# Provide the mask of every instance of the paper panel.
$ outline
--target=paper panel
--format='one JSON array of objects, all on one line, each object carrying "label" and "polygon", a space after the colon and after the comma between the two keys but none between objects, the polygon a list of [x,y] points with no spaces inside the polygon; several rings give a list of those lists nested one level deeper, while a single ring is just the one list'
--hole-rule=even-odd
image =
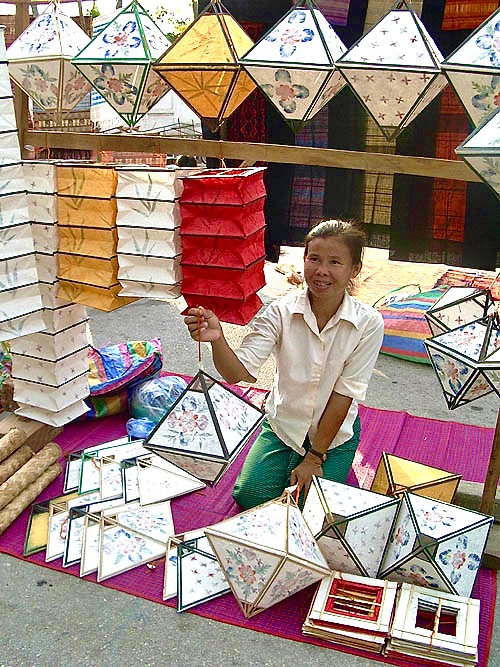
[{"label": "paper panel", "polygon": [[118,462],[136,456],[150,453],[142,447],[142,441],[129,441],[128,436],[109,443],[104,443],[103,445],[85,450],[82,462],[81,474],[79,492],[84,493],[98,489],[100,482],[99,467],[100,465],[98,460],[101,456],[113,459]]},{"label": "paper panel", "polygon": [[287,598],[301,590],[309,586],[323,578],[328,572],[318,572],[288,560],[273,579],[271,584],[263,596],[259,599],[258,604],[259,608],[267,608]]},{"label": "paper panel", "polygon": [[164,551],[168,538],[175,534],[170,502],[166,502],[161,502],[142,507],[127,509],[126,508],[116,512],[116,520],[123,526],[157,541],[163,544]]},{"label": "paper panel", "polygon": [[24,223],[14,226],[0,228],[0,260],[11,258],[34,252],[34,246],[32,233],[29,224]]},{"label": "paper panel", "polygon": [[262,305],[262,302],[257,294],[253,294],[246,299],[228,299],[220,297],[204,296],[198,294],[192,295],[184,291],[182,294],[187,304],[187,308],[182,313],[184,316],[189,308],[200,306],[211,309],[216,312],[220,321],[240,325],[247,325],[259,311]]},{"label": "paper panel", "polygon": [[138,473],[137,465],[130,461],[121,461],[124,493],[125,502],[128,503],[132,501],[139,500],[140,496],[139,490]]},{"label": "paper panel", "polygon": [[27,198],[28,206],[28,213],[30,220],[34,223],[51,224],[55,224],[58,218],[57,209],[57,200],[54,195],[36,194],[28,194]]},{"label": "paper panel", "polygon": [[181,241],[180,236],[177,230],[165,230],[134,228],[119,226],[118,233],[118,240],[117,249],[118,253],[122,253],[141,256],[146,259],[150,256],[165,258],[173,258],[181,254]]},{"label": "paper panel", "polygon": [[459,72],[446,69],[445,72],[456,93],[472,121],[475,127],[481,124],[487,117],[491,113],[497,109],[495,102],[496,97],[500,91],[500,82],[498,79],[498,75],[492,72],[486,73],[474,72],[469,68]]},{"label": "paper panel", "polygon": [[142,297],[156,299],[169,299],[181,297],[181,282],[173,285],[167,285],[136,281],[120,280],[120,282],[122,289],[119,293],[120,296],[131,297]]},{"label": "paper panel", "polygon": [[58,240],[58,232],[56,224],[49,223],[31,223],[31,228],[35,252],[49,254],[57,252]]},{"label": "paper panel", "polygon": [[61,387],[50,387],[46,385],[22,380],[14,380],[14,400],[19,403],[23,403],[54,412],[60,411],[85,398],[89,395],[89,390],[87,376],[87,372],[85,374],[72,380]]},{"label": "paper panel", "polygon": [[55,254],[47,254],[35,253],[35,259],[39,282],[50,283],[54,283],[56,280],[58,264],[57,258]]},{"label": "paper panel", "polygon": [[361,563],[365,571],[362,573],[374,578],[378,573],[385,545],[387,541],[398,506],[395,502],[394,506],[384,507],[352,520],[348,523],[345,534],[345,539],[354,554]]},{"label": "paper panel", "polygon": [[441,576],[439,572],[432,561],[414,557],[410,559],[387,574],[386,578],[392,581],[412,583],[417,586],[441,590],[451,592],[452,589],[445,577]]},{"label": "paper panel", "polygon": [[223,534],[239,541],[252,544],[261,547],[285,552],[288,529],[287,522],[287,505],[271,502],[252,510],[249,510],[225,520],[213,528],[219,534]]},{"label": "paper panel", "polygon": [[23,194],[7,194],[0,196],[0,228],[13,226],[29,222],[29,215],[26,194],[22,193]]},{"label": "paper panel", "polygon": [[84,321],[55,334],[49,334],[44,332],[24,337],[11,343],[11,352],[20,355],[26,355],[36,357],[43,360],[55,361],[72,353],[88,345],[87,328],[87,322]]},{"label": "paper panel", "polygon": [[7,61],[0,57],[0,97],[5,98],[12,97],[12,88],[11,88]]},{"label": "paper panel", "polygon": [[[209,483],[213,483],[224,470],[226,467],[226,462],[214,461],[214,462],[196,457],[182,454],[176,454],[166,451],[165,456],[169,461],[198,478]],[[155,450],[153,446],[150,450],[163,454],[160,450]]]},{"label": "paper panel", "polygon": [[98,287],[112,287],[116,282],[116,278],[118,270],[118,261],[116,256],[104,259],[62,253],[58,253],[58,260],[59,264],[58,277],[60,280],[73,281]]},{"label": "paper panel", "polygon": [[78,303],[84,306],[92,307],[105,312],[110,312],[133,302],[137,299],[119,295],[121,288],[118,283],[110,287],[100,287],[73,283],[68,281],[60,280],[58,284],[58,293],[61,298]]},{"label": "paper panel", "polygon": [[452,505],[447,503],[443,503],[436,500],[422,497],[415,494],[408,494],[407,497],[415,514],[416,521],[420,531],[424,534],[431,536],[435,539],[440,539],[456,531],[461,531],[469,529],[483,519],[485,515]]},{"label": "paper panel", "polygon": [[[118,181],[116,191],[116,198],[125,198],[141,200],[164,201],[173,201],[181,195],[183,187],[182,182],[179,177],[182,172],[174,167],[159,169],[143,167],[144,168],[122,167],[118,166],[116,169],[118,177]],[[119,206],[123,205],[120,201]]]},{"label": "paper panel", "polygon": [[[10,320],[13,332],[16,330],[15,321],[19,321],[20,316],[25,314],[28,315],[42,309],[41,289],[35,279],[35,284],[27,285],[23,287],[17,287],[13,289],[8,289],[4,291],[0,290],[0,319],[3,331]],[[19,331],[24,331],[15,335],[23,335],[45,329],[40,312],[38,312],[36,320],[39,324],[37,328],[32,328],[28,326],[24,327],[19,326]]]},{"label": "paper panel", "polygon": [[67,493],[71,491],[78,491],[79,482],[81,470],[81,454],[77,452],[68,454],[66,458],[65,476],[63,488],[63,492]]},{"label": "paper panel", "polygon": [[[177,595],[177,565],[178,561],[177,552],[177,546],[182,542],[188,540],[192,540],[205,537],[203,529],[190,531],[185,533],[172,536],[167,542],[165,558],[164,583],[163,590],[163,599],[165,600]],[[214,554],[207,540],[207,553]]]},{"label": "paper panel", "polygon": [[207,539],[204,537],[200,539],[181,543],[177,548],[178,556],[177,562],[178,578],[178,584],[177,588],[178,600],[177,611],[184,611],[196,605],[229,592],[230,588],[215,556],[210,554],[212,550],[209,546]]},{"label": "paper panel", "polygon": [[[17,130],[15,127],[8,130],[0,131],[0,164],[9,164],[16,161],[20,161],[21,157]],[[15,116],[14,118],[14,125],[15,123]]]},{"label": "paper panel", "polygon": [[379,577],[389,569],[394,567],[395,563],[401,561],[412,552],[417,537],[417,533],[412,521],[410,513],[404,501],[400,506],[399,512],[389,538],[381,565]]},{"label": "paper panel", "polygon": [[101,229],[86,227],[67,226],[60,224],[58,225],[59,239],[58,252],[79,255],[84,255],[89,257],[107,259],[116,254],[117,246],[117,232],[115,227],[111,228]]},{"label": "paper panel", "polygon": [[180,207],[182,219],[181,234],[212,236],[243,239],[258,231],[265,223],[264,210],[265,198],[264,196],[245,205],[241,206],[218,204],[214,206],[210,204],[190,203],[181,198]]},{"label": "paper panel", "polygon": [[500,196],[500,159],[493,154],[492,156],[484,155],[474,156],[462,155],[464,161],[468,163],[473,170],[491,187],[498,196]]},{"label": "paper panel", "polygon": [[9,341],[17,337],[40,331],[44,328],[43,320],[41,316],[42,311],[37,311],[32,313],[14,318],[0,323],[0,341]]},{"label": "paper panel", "polygon": [[54,412],[23,403],[18,401],[19,408],[15,410],[15,414],[57,427],[66,425],[89,411],[89,408],[84,401],[78,401],[61,410]]},{"label": "paper panel", "polygon": [[183,261],[189,264],[198,264],[212,267],[245,268],[265,256],[264,235],[264,227],[245,239],[230,238],[182,234],[182,255]]},{"label": "paper panel", "polygon": [[179,469],[175,472],[163,469],[150,464],[145,464],[138,460],[137,465],[139,490],[141,505],[147,505],[167,500],[202,488],[206,485],[199,480],[192,477],[188,477],[182,474],[183,471]]},{"label": "paper panel", "polygon": [[347,549],[342,540],[331,531],[318,539],[319,546],[331,570],[336,570],[354,575],[362,575],[363,573],[359,563],[355,561],[351,553]]},{"label": "paper panel", "polygon": [[287,551],[290,555],[295,556],[300,559],[317,565],[324,568],[328,568],[327,563],[309,527],[305,521],[300,510],[296,507],[290,505],[288,508],[288,536]]},{"label": "paper panel", "polygon": [[124,497],[124,492],[121,466],[119,461],[106,458],[101,458],[98,464],[99,470],[99,490],[101,500],[108,500]]},{"label": "paper panel", "polygon": [[65,547],[67,534],[69,515],[69,510],[56,510],[52,504],[49,508],[49,523],[48,536],[45,561],[49,562],[58,558],[62,557]]},{"label": "paper panel", "polygon": [[264,257],[249,267],[242,270],[234,269],[213,268],[208,271],[207,267],[187,265],[182,260],[182,289],[183,293],[231,299],[246,299],[266,285],[264,271]]},{"label": "paper panel", "polygon": [[98,573],[97,579],[99,582],[140,565],[157,559],[163,556],[165,551],[165,546],[151,539],[128,530],[120,526],[111,525],[101,528],[100,541],[100,549]]},{"label": "paper panel", "polygon": [[28,556],[43,551],[46,547],[48,538],[49,520],[49,513],[48,502],[41,504],[33,504],[30,509],[30,514],[24,543],[23,556]]},{"label": "paper panel", "polygon": [[12,98],[8,98],[0,99],[0,132],[16,131],[16,135],[17,137],[17,132],[15,116]]},{"label": "paper panel", "polygon": [[69,515],[67,536],[63,558],[62,567],[67,567],[76,563],[80,562],[82,554],[83,544],[83,532],[84,528],[85,514],[78,510],[72,510]]},{"label": "paper panel", "polygon": [[249,168],[236,168],[204,170],[198,175],[193,175],[184,179],[184,189],[181,201],[211,204],[235,204],[240,205],[245,204],[265,196],[266,192],[263,180],[264,167],[251,167]]},{"label": "paper panel", "polygon": [[53,194],[57,191],[56,174],[56,166],[54,162],[33,160],[24,160],[22,164],[29,193],[39,193],[49,195]]},{"label": "paper panel", "polygon": [[[65,165],[57,164],[57,191],[59,195],[64,195],[73,199],[77,198],[104,199],[108,199],[114,196],[116,190],[117,176],[114,168],[101,165],[81,165],[71,164]],[[93,220],[91,226],[96,226]],[[100,202],[101,206],[105,202]]]},{"label": "paper panel", "polygon": [[67,383],[76,377],[88,372],[88,345],[83,349],[75,352],[63,358],[56,361],[50,361],[16,354],[12,354],[12,377],[16,380],[27,380],[49,386],[58,387]]},{"label": "paper panel", "polygon": [[72,226],[102,228],[113,228],[116,223],[116,201],[113,199],[97,199],[77,197],[66,197],[58,194],[57,199],[57,213],[59,224],[63,225]]},{"label": "paper panel", "polygon": [[14,288],[30,285],[38,282],[38,276],[36,266],[36,262],[34,253],[5,259],[0,262],[0,291],[11,290]]},{"label": "paper panel", "polygon": [[174,285],[182,280],[182,272],[180,264],[180,255],[174,258],[141,257],[137,257],[133,255],[125,255],[121,254],[118,258],[119,265],[118,274],[119,280],[159,283],[169,285]]},{"label": "paper panel", "polygon": [[175,230],[181,225],[181,215],[179,204],[175,202],[152,201],[148,200],[120,199],[117,198],[118,211],[116,221],[117,227],[133,227],[148,229]]},{"label": "paper panel", "polygon": [[17,193],[26,193],[26,183],[21,162],[16,164],[6,165],[0,165],[0,194],[5,195]]},{"label": "paper panel", "polygon": [[48,334],[53,334],[88,321],[88,313],[84,306],[77,304],[73,304],[63,301],[64,305],[50,309],[47,308],[44,312],[45,327]]},{"label": "paper panel", "polygon": [[85,515],[84,526],[82,541],[82,555],[80,565],[80,576],[82,577],[97,571],[99,562],[100,532],[100,518]]}]

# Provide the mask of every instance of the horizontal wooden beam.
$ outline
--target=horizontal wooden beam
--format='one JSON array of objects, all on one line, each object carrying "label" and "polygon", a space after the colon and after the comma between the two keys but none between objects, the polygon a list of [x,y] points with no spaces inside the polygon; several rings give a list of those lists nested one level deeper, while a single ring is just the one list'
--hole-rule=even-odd
[{"label": "horizontal wooden beam", "polygon": [[463,161],[363,152],[259,143],[249,143],[181,138],[129,133],[111,134],[29,131],[24,131],[23,136],[23,144],[41,148],[59,148],[101,151],[118,151],[178,155],[182,154],[194,156],[242,160],[251,163],[259,162],[296,164],[351,169],[378,173],[401,174],[475,182],[482,181]]}]

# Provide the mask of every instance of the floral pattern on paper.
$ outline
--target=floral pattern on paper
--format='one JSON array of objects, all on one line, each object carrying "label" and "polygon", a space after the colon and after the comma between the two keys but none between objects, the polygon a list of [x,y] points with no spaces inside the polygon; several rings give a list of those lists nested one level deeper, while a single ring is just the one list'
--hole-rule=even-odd
[{"label": "floral pattern on paper", "polygon": [[489,85],[473,81],[472,86],[476,93],[471,100],[472,106],[482,111],[489,112],[500,106],[500,75],[495,75],[491,77]]},{"label": "floral pattern on paper", "polygon": [[473,552],[467,553],[468,539],[466,535],[458,536],[454,549],[447,549],[439,554],[439,561],[447,567],[451,566],[450,580],[452,584],[456,584],[460,579],[462,575],[462,568],[470,570],[478,570],[481,560],[481,555]]},{"label": "floral pattern on paper", "polygon": [[419,508],[415,508],[415,514],[419,525],[422,529],[426,529],[430,531],[434,531],[439,528],[450,528],[455,524],[456,518],[448,514],[449,510],[443,505],[434,505],[429,509]]},{"label": "floral pattern on paper", "polygon": [[436,589],[440,588],[440,581],[426,571],[423,567],[416,564],[401,566],[395,570],[394,574],[403,580],[419,586]]},{"label": "floral pattern on paper", "polygon": [[173,524],[169,506],[157,507],[151,506],[125,512],[118,513],[118,520],[129,528],[152,538],[166,543],[169,536],[173,534]]},{"label": "floral pattern on paper", "polygon": [[63,91],[63,107],[71,108],[77,104],[90,90],[90,85],[79,71],[73,68],[73,70],[65,83]]},{"label": "floral pattern on paper", "polygon": [[265,39],[271,42],[280,41],[281,43],[279,50],[280,56],[284,58],[291,57],[297,49],[297,45],[303,42],[308,42],[313,40],[315,35],[314,31],[308,28],[302,28],[301,24],[305,22],[306,18],[306,12],[298,10],[291,13],[287,21],[290,27],[286,28],[282,33],[280,29],[272,31]]},{"label": "floral pattern on paper", "polygon": [[104,54],[104,58],[112,58],[117,56],[124,57],[131,57],[133,53],[141,44],[140,36],[137,36],[138,30],[137,22],[132,20],[120,26],[116,21],[109,25],[102,34],[102,39],[105,44],[109,45]]},{"label": "floral pattern on paper", "polygon": [[25,68],[21,68],[22,77],[20,84],[27,93],[43,108],[53,108],[57,106],[58,86],[57,77],[52,75],[37,64],[28,64]]},{"label": "floral pattern on paper", "polygon": [[288,516],[289,520],[288,525],[288,538],[289,542],[288,547],[289,551],[295,555],[299,556],[305,560],[319,564],[324,566],[325,562],[317,543],[298,508],[290,507]]},{"label": "floral pattern on paper", "polygon": [[404,547],[409,543],[410,537],[410,532],[406,529],[411,520],[410,519],[409,515],[407,515],[404,520],[402,524],[398,525],[393,532],[391,536],[390,541],[394,545],[394,550],[393,554],[396,561],[400,556]]},{"label": "floral pattern on paper", "polygon": [[131,564],[135,564],[157,556],[151,549],[146,539],[138,535],[135,535],[121,527],[113,527],[112,529],[106,530],[103,537],[102,554],[103,560],[106,559],[108,567],[120,565],[124,568]]},{"label": "floral pattern on paper", "polygon": [[500,67],[500,21],[499,21],[493,25],[487,26],[486,30],[486,34],[479,35],[476,40],[476,45],[485,51],[488,58],[491,64],[496,67]]},{"label": "floral pattern on paper", "polygon": [[279,106],[287,113],[294,113],[297,108],[296,100],[309,97],[310,91],[306,86],[292,83],[292,77],[289,71],[284,69],[280,69],[275,72],[274,78],[277,84],[262,84],[261,88],[266,95],[271,98],[277,96]]},{"label": "floral pattern on paper", "polygon": [[303,567],[287,564],[287,566],[281,570],[261,601],[262,606],[267,607],[271,606],[307,587],[319,579],[321,575],[316,572],[309,571]]},{"label": "floral pattern on paper", "polygon": [[225,569],[226,575],[235,585],[238,591],[240,591],[245,599],[251,600],[255,599],[268,580],[268,576],[271,564],[263,562],[262,555],[249,548],[237,546],[231,549],[225,549],[225,556],[226,565]]},{"label": "floral pattern on paper", "polygon": [[450,391],[455,395],[460,392],[473,369],[462,362],[457,360],[432,351],[431,357],[438,375],[442,381],[444,389]]},{"label": "floral pattern on paper", "polygon": [[98,66],[90,66],[93,73],[92,84],[101,95],[110,103],[120,107],[127,103],[133,106],[138,91],[137,87],[132,84],[133,72],[116,72],[114,66],[108,63]]}]

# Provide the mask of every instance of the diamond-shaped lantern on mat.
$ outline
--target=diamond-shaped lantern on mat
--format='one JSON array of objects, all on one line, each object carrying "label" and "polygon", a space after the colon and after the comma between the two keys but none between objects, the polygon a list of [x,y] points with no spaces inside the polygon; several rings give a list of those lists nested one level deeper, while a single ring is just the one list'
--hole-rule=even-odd
[{"label": "diamond-shaped lantern on mat", "polygon": [[256,87],[253,81],[243,68],[239,60],[243,54],[247,52],[254,43],[219,0],[210,0],[210,4],[160,58],[154,63],[154,69],[184,101],[187,105],[211,127],[215,129],[222,124]]},{"label": "diamond-shaped lantern on mat", "polygon": [[202,371],[199,371],[184,391],[144,442],[144,447],[202,480],[212,484],[216,483],[244,446],[263,418],[263,413],[256,407]]},{"label": "diamond-shaped lantern on mat", "polygon": [[294,129],[298,129],[309,120],[345,86],[345,81],[335,66],[335,61],[345,52],[346,48],[317,6],[312,0],[299,0],[287,14],[245,54],[241,60],[246,70],[273,104]]},{"label": "diamond-shaped lantern on mat", "polygon": [[500,92],[500,52],[497,45],[500,38],[500,9],[494,13],[466,38],[467,39],[442,62],[442,69],[475,126],[479,125],[498,105],[497,99]]},{"label": "diamond-shaped lantern on mat", "polygon": [[481,561],[493,518],[477,512],[414,494],[405,493],[401,501],[396,519],[386,545],[379,573],[379,577],[400,581],[407,581],[418,585],[447,591],[459,595],[470,596]]},{"label": "diamond-shaped lantern on mat", "polygon": [[367,576],[376,576],[397,509],[399,501],[373,492],[324,479],[320,477],[314,477],[304,506],[303,515],[314,535],[331,569]]},{"label": "diamond-shaped lantern on mat", "polygon": [[72,19],[61,12],[57,2],[53,2],[40,16],[36,17],[28,27],[11,45],[7,50],[10,76],[23,91],[37,104],[47,112],[55,112],[58,118],[63,113],[70,112],[84,96],[89,93],[91,88],[83,76],[71,63],[71,59],[88,44],[90,38]]},{"label": "diamond-shaped lantern on mat", "polygon": [[496,313],[423,341],[424,342],[430,359],[441,385],[449,409],[453,409],[486,395],[494,391],[500,396],[500,320]]},{"label": "diamond-shaped lantern on mat", "polygon": [[393,455],[383,451],[371,487],[372,492],[398,497],[407,491],[446,502],[452,502],[462,475],[452,473]]},{"label": "diamond-shaped lantern on mat", "polygon": [[169,91],[169,86],[153,71],[152,64],[171,43],[139,3],[135,0],[118,14],[72,60],[73,65],[83,74],[93,87],[113,108],[130,127],[134,125]]},{"label": "diamond-shaped lantern on mat", "polygon": [[255,615],[330,574],[327,563],[301,513],[288,492],[284,496],[237,515],[205,529],[205,533],[243,613],[247,618]]},{"label": "diamond-shaped lantern on mat", "polygon": [[450,287],[425,313],[426,320],[433,335],[437,335],[446,332],[484,317],[491,311],[493,304],[490,291],[471,287],[461,287]]},{"label": "diamond-shaped lantern on mat", "polygon": [[454,150],[490,188],[500,199],[500,143],[499,139],[500,133],[500,108],[490,114],[458,147]]},{"label": "diamond-shaped lantern on mat", "polygon": [[419,17],[404,0],[384,16],[345,53],[337,60],[336,65],[361,103],[370,114],[388,140],[395,139],[441,91],[447,84],[446,78],[441,71],[440,64],[443,58]]}]

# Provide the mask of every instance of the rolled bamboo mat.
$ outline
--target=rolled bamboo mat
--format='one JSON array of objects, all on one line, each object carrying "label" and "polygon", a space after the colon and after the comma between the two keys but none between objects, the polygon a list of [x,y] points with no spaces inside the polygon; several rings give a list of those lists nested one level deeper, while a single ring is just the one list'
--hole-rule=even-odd
[{"label": "rolled bamboo mat", "polygon": [[6,529],[38,496],[62,471],[62,466],[58,463],[54,463],[38,477],[38,479],[25,489],[0,511],[0,534],[2,534]]},{"label": "rolled bamboo mat", "polygon": [[2,437],[0,439],[0,461],[2,461],[8,457],[26,441],[26,434],[21,428],[13,427]]},{"label": "rolled bamboo mat", "polygon": [[0,463],[0,485],[4,483],[8,479],[28,461],[32,458],[33,453],[30,447],[26,444],[23,444],[9,456]]},{"label": "rolled bamboo mat", "polygon": [[53,443],[49,443],[0,486],[0,510],[7,505],[25,489],[35,482],[40,476],[43,473],[61,457],[62,451],[58,444]]}]

